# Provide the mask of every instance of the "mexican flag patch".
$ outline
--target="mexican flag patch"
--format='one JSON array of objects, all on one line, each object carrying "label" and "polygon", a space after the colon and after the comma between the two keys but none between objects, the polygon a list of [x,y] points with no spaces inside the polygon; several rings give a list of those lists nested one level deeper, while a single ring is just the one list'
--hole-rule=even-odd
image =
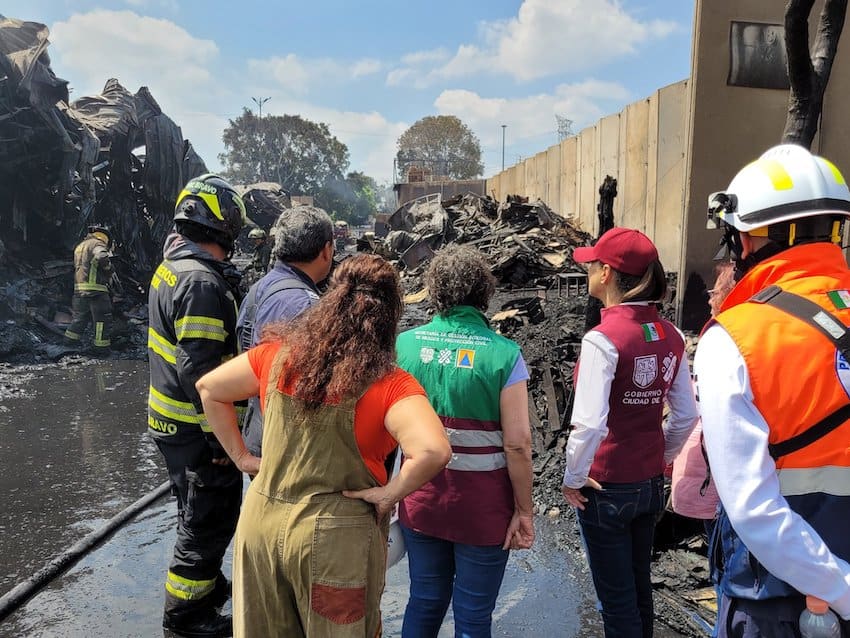
[{"label": "mexican flag patch", "polygon": [[646,342],[652,342],[662,340],[665,336],[663,325],[659,322],[641,324]]},{"label": "mexican flag patch", "polygon": [[828,296],[837,309],[843,309],[850,308],[850,291],[846,290],[828,291]]}]

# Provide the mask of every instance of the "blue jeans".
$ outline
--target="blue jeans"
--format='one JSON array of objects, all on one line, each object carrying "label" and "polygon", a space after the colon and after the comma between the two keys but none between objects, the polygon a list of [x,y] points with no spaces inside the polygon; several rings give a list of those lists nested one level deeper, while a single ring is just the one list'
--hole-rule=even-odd
[{"label": "blue jeans", "polygon": [[407,552],[411,584],[409,600],[405,612],[402,631],[402,638],[436,638],[451,600],[453,609],[456,638],[490,638],[492,615],[510,553],[499,546],[478,546],[451,542],[422,534],[401,526]]},{"label": "blue jeans", "polygon": [[650,638],[653,634],[653,608],[650,569],[653,537],[656,521],[663,508],[663,477],[658,477],[635,483],[602,483],[602,492],[589,488],[582,489],[582,494],[588,498],[585,509],[576,511],[585,541],[594,587],[601,603],[605,638]]}]

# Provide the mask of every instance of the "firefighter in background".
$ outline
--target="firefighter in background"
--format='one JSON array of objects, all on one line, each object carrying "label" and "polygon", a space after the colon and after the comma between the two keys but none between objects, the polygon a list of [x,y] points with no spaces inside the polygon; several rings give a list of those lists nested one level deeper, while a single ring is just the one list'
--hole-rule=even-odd
[{"label": "firefighter in background", "polygon": [[268,240],[267,234],[262,228],[253,228],[248,235],[249,239],[253,240],[254,244],[251,267],[261,276],[267,273],[271,255],[271,246]]},{"label": "firefighter in background", "polygon": [[72,301],[72,322],[65,332],[65,338],[74,343],[79,343],[91,319],[94,324],[94,333],[93,344],[96,349],[107,351],[111,344],[110,335],[112,324],[112,304],[110,296],[110,283],[113,279],[114,273],[110,259],[110,231],[105,226],[93,225],[88,227],[88,234],[74,249],[74,293]]},{"label": "firefighter in background", "polygon": [[231,185],[220,177],[208,173],[190,181],[177,198],[174,220],[176,231],[166,239],[163,262],[156,269],[149,292],[149,326],[148,347],[150,370],[148,429],[164,457],[178,508],[177,539],[166,579],[163,627],[185,636],[231,636],[232,622],[218,610],[229,597],[230,586],[221,571],[222,559],[236,527],[241,502],[242,474],[229,460],[209,428],[194,384],[201,376],[237,354],[236,323],[240,276],[230,260],[235,240],[244,224],[245,210],[243,202]]}]

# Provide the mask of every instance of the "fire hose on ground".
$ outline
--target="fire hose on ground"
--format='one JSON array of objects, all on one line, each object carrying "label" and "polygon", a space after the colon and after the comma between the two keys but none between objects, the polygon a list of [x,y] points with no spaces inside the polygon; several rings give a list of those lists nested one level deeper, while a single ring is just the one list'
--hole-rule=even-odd
[{"label": "fire hose on ground", "polygon": [[43,567],[0,598],[0,622],[15,611],[40,590],[107,539],[132,518],[169,492],[171,484],[167,480],[130,505],[107,521],[102,527],[88,534],[62,553],[52,559]]}]

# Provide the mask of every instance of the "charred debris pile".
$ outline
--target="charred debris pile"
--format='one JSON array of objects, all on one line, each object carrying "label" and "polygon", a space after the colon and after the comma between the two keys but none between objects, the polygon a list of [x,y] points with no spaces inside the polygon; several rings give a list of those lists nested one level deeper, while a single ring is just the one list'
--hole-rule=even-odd
[{"label": "charred debris pile", "polygon": [[[438,195],[425,196],[404,204],[387,220],[384,238],[368,232],[358,240],[358,250],[378,253],[398,263],[406,293],[403,329],[426,322],[430,310],[422,278],[433,253],[452,242],[475,247],[486,255],[499,285],[487,313],[495,330],[520,343],[531,376],[529,384],[529,416],[531,424],[535,506],[538,512],[556,520],[573,516],[559,495],[573,394],[573,376],[582,337],[586,329],[587,283],[585,271],[572,260],[573,248],[591,243],[592,237],[542,203],[511,195],[501,204],[491,198],[469,193],[444,200]],[[658,607],[663,620],[686,635],[703,636],[699,618],[714,620],[711,605],[713,590],[709,585],[704,543],[689,522],[671,515],[661,522],[657,539],[660,561],[654,564],[653,579],[658,592]],[[564,543],[581,552],[578,536],[567,531],[576,527],[564,527]],[[676,275],[668,274],[668,284],[675,291]],[[665,316],[672,317],[672,303],[661,309]]]},{"label": "charred debris pile", "polygon": [[114,263],[127,296],[116,305],[119,330],[121,319],[144,321],[144,295],[150,275],[161,256],[162,243],[171,226],[174,201],[185,180],[206,171],[206,166],[174,121],[165,114],[146,86],[131,94],[115,79],[108,80],[100,94],[70,101],[67,81],[54,75],[47,52],[48,28],[41,24],[0,17],[0,163],[0,339],[0,355],[40,346],[38,333],[10,334],[12,324],[23,326],[33,319],[48,327],[66,314],[72,292],[72,251],[90,223],[102,223],[111,227],[114,237]]},{"label": "charred debris pile", "polygon": [[439,194],[425,196],[405,203],[387,220],[387,236],[378,237],[368,233],[358,240],[358,250],[378,253],[398,262],[407,296],[406,328],[427,320],[428,301],[422,277],[434,252],[449,244],[458,243],[474,247],[486,255],[499,284],[488,314],[495,329],[521,344],[531,376],[529,413],[532,425],[534,466],[537,498],[541,509],[546,510],[561,479],[563,455],[573,388],[573,372],[584,328],[584,315],[587,296],[585,272],[571,258],[573,248],[590,243],[592,237],[552,210],[542,201],[530,202],[525,198],[510,195],[501,204],[490,197],[468,193],[443,200]]}]

